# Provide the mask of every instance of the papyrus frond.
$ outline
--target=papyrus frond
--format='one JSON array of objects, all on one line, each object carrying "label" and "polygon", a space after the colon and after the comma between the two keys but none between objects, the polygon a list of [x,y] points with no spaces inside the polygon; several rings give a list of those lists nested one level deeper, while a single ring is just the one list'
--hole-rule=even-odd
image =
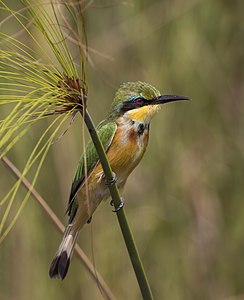
[{"label": "papyrus frond", "polygon": [[[85,106],[87,89],[85,83],[86,40],[84,29],[82,13],[83,7],[79,1],[31,1],[27,0],[19,1],[22,7],[16,11],[8,6],[6,1],[0,0],[0,10],[5,17],[0,23],[0,137],[0,158],[6,155],[25,136],[28,131],[33,129],[34,124],[45,118],[50,118],[48,125],[42,129],[39,140],[33,147],[32,151],[28,153],[27,161],[22,171],[23,176],[27,176],[31,170],[32,183],[34,185],[36,181],[41,167],[52,143],[64,122],[78,110]],[[0,202],[0,210],[2,210],[0,228],[0,242],[12,227],[29,196],[29,191],[15,211],[14,215],[11,211],[22,180],[17,180]],[[6,226],[6,221],[9,217],[11,212],[11,222]],[[11,32],[11,24],[18,29]]]}]

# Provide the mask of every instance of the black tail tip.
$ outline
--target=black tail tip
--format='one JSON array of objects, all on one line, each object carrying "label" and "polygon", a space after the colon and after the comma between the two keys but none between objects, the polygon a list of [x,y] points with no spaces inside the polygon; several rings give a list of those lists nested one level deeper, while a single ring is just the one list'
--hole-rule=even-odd
[{"label": "black tail tip", "polygon": [[65,251],[61,253],[61,255],[55,257],[52,262],[49,270],[49,274],[50,278],[55,278],[62,279],[62,280],[66,277],[69,267],[70,263],[70,259],[68,256],[66,251]]}]

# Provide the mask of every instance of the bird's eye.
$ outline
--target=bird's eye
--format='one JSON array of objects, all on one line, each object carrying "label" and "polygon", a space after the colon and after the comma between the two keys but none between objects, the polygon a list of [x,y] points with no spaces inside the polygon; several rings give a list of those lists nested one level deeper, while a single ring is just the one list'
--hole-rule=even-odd
[{"label": "bird's eye", "polygon": [[139,105],[144,103],[144,99],[140,97],[139,97],[135,99],[134,98],[133,102]]}]

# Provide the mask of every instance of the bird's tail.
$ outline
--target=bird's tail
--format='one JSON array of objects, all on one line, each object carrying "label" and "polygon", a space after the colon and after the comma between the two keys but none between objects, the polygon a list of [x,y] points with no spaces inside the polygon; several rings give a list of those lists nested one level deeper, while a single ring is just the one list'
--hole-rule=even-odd
[{"label": "bird's tail", "polygon": [[74,248],[79,232],[80,231],[76,232],[72,229],[72,225],[68,225],[64,234],[64,235],[63,239],[55,256],[51,264],[49,271],[49,275],[51,278],[55,278],[64,279],[68,271],[70,260],[72,256]]}]

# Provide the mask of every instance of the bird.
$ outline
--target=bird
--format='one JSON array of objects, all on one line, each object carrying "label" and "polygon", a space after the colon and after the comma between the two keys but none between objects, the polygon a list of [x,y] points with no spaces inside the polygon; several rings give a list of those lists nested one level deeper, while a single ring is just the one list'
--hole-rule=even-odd
[{"label": "bird", "polygon": [[[191,100],[187,97],[172,95],[161,95],[157,89],[148,83],[137,81],[135,82],[128,82],[121,85],[116,93],[107,117],[97,126],[97,132],[104,148],[119,190],[122,190],[129,176],[141,160],[147,148],[149,136],[149,127],[152,117],[159,111],[161,104],[181,100]],[[108,184],[106,181],[99,158],[92,140],[87,143],[85,154],[83,154],[80,160],[72,183],[67,211],[69,219],[63,238],[49,269],[49,276],[52,278],[64,279],[68,271],[72,255],[80,230],[86,223],[90,223],[92,216],[94,212],[102,201],[108,199],[110,195]]]}]

